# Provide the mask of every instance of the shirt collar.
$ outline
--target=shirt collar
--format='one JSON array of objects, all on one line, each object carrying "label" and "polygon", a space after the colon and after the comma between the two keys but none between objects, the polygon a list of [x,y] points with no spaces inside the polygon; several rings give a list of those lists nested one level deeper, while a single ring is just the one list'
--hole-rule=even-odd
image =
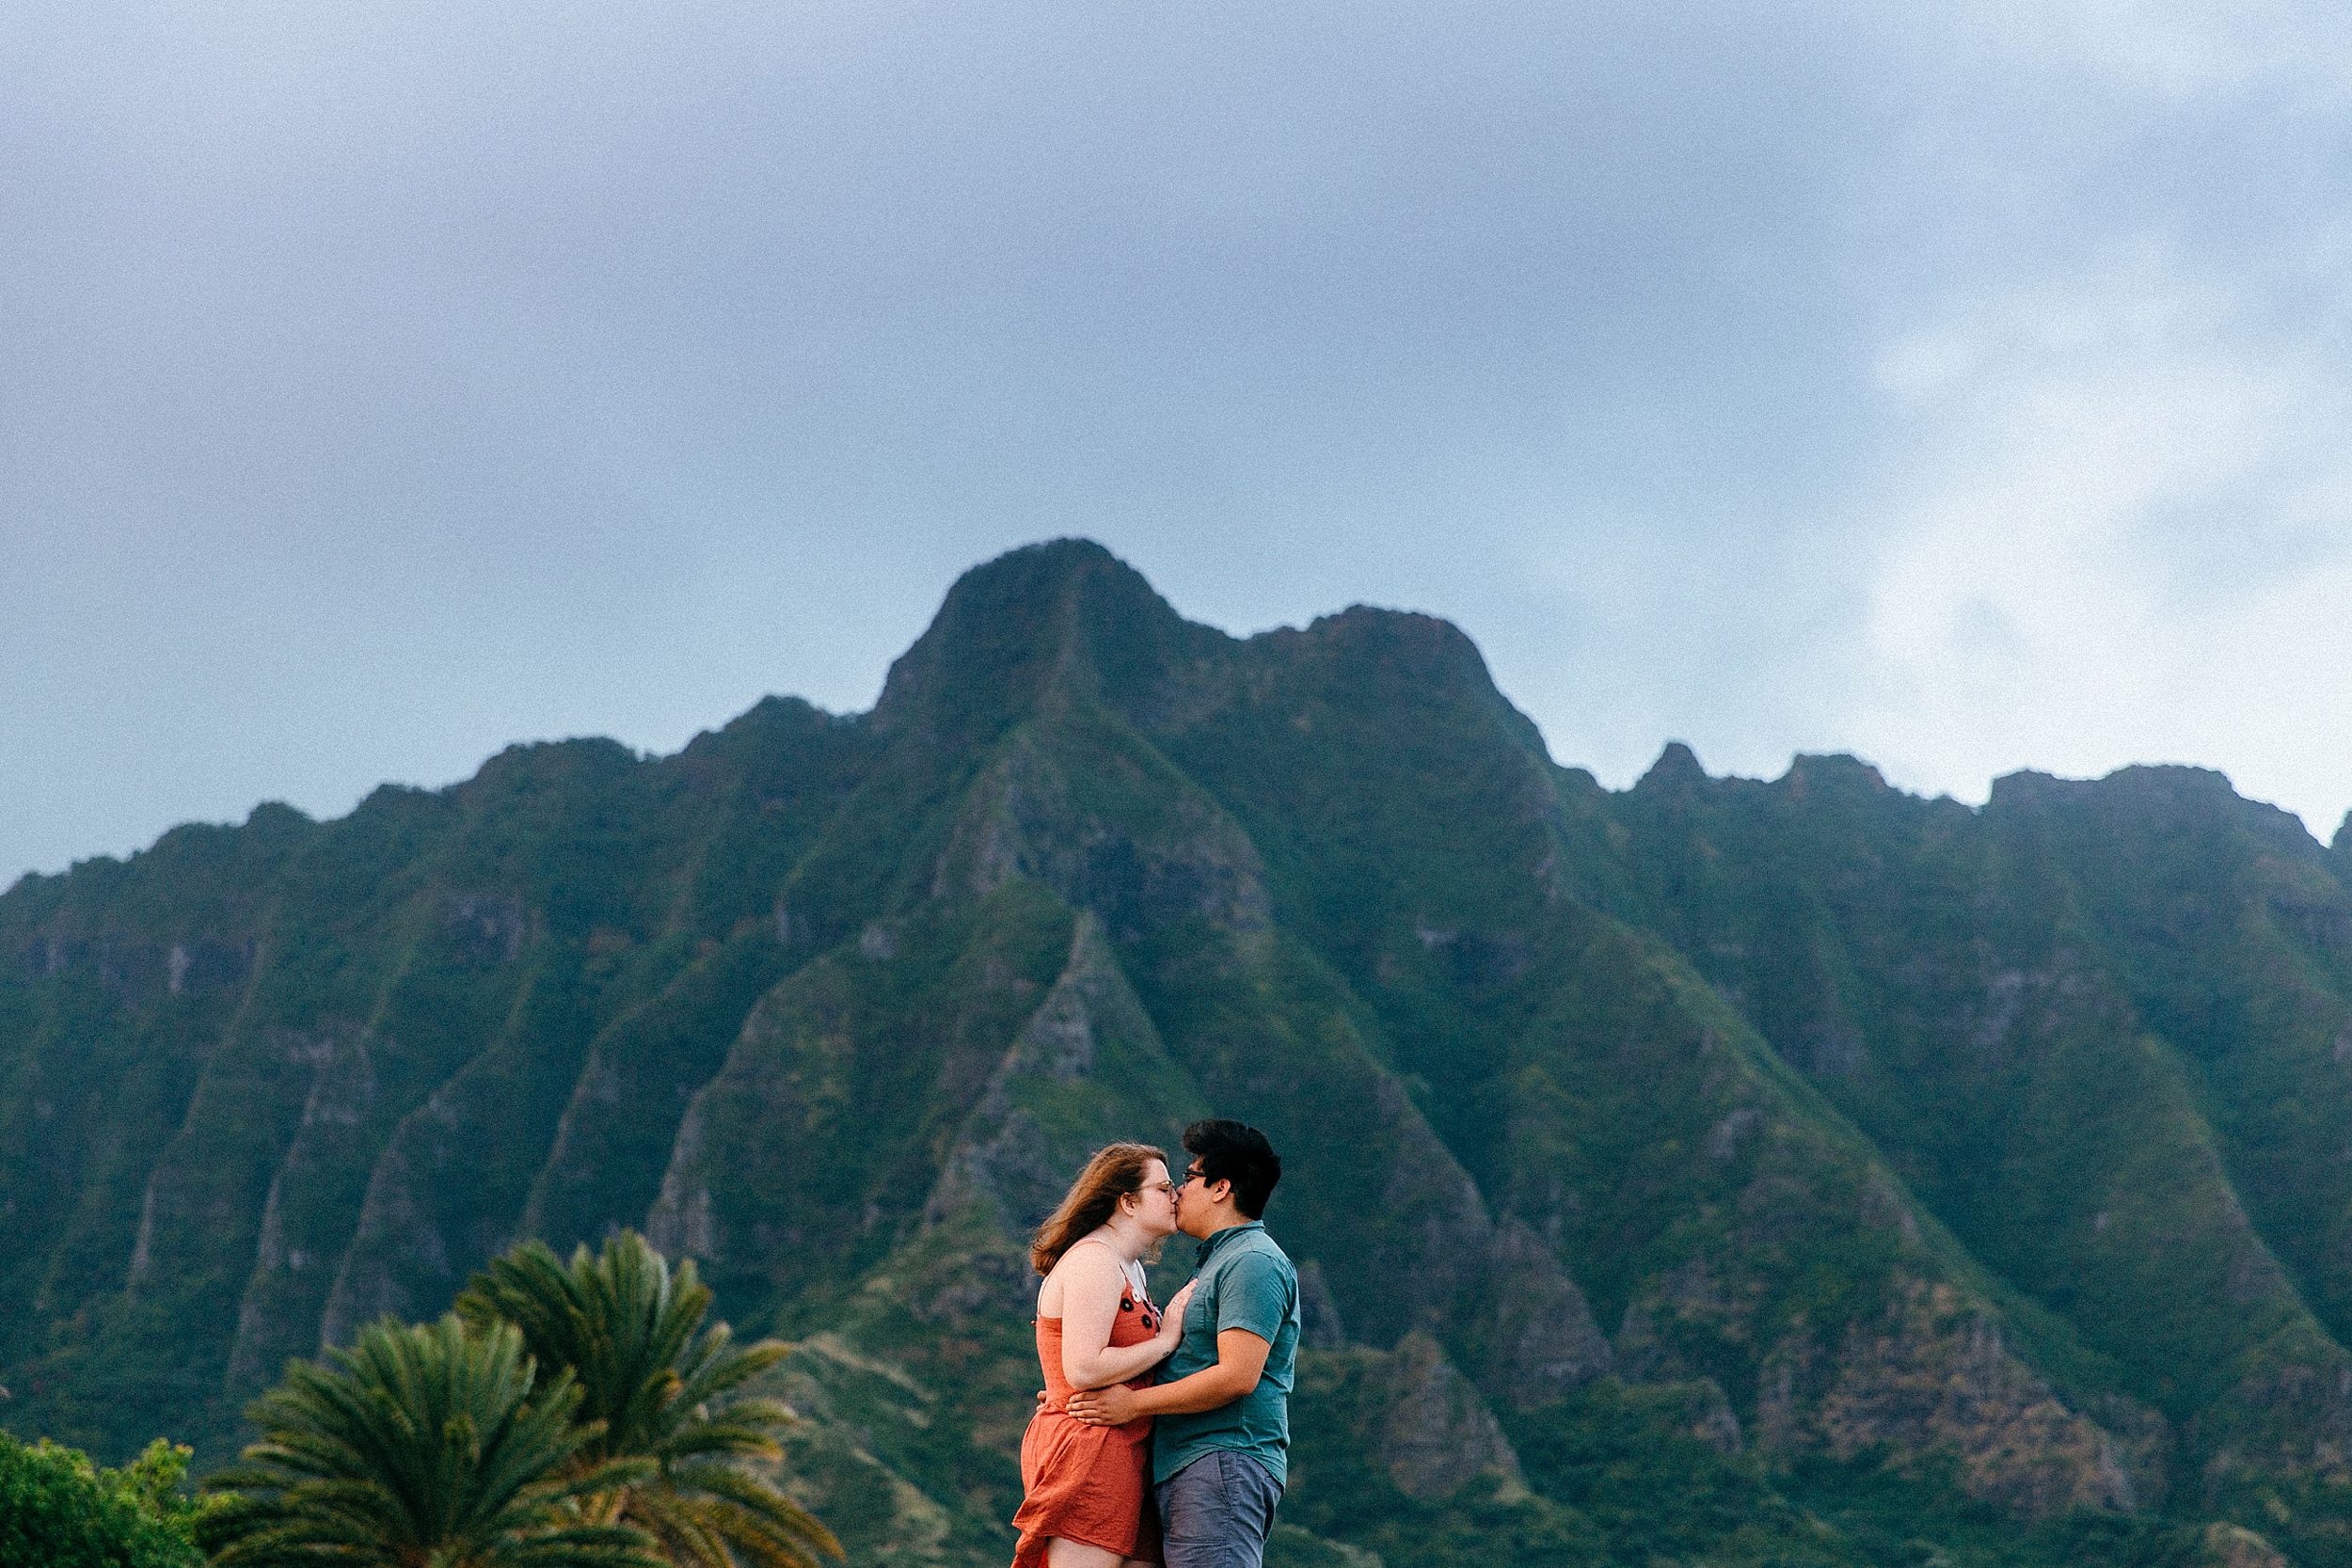
[{"label": "shirt collar", "polygon": [[1198,1243],[1197,1253],[1197,1267],[1205,1264],[1214,1251],[1228,1239],[1251,1230],[1263,1231],[1264,1227],[1261,1221],[1248,1221],[1241,1224],[1223,1228]]}]

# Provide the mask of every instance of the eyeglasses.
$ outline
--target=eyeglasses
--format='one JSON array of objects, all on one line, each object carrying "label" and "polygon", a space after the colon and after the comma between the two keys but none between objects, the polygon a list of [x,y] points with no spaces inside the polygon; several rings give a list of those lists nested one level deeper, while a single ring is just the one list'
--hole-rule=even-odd
[{"label": "eyeglasses", "polygon": [[1144,1184],[1144,1190],[1160,1190],[1168,1193],[1173,1197],[1177,1184],[1167,1180],[1163,1181]]},{"label": "eyeglasses", "polygon": [[1200,1180],[1205,1184],[1210,1179],[1205,1172],[1196,1168],[1185,1170],[1180,1180],[1174,1184],[1178,1187],[1187,1185],[1196,1180]]}]

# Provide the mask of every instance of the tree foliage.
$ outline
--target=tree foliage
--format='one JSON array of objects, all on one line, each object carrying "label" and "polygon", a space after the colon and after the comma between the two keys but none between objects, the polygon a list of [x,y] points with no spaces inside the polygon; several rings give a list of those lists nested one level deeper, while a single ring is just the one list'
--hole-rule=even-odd
[{"label": "tree foliage", "polygon": [[194,1568],[201,1561],[190,1530],[197,1511],[180,1491],[190,1451],[158,1439],[123,1470],[101,1468],[80,1451],[46,1441],[28,1445],[0,1432],[0,1568]]},{"label": "tree foliage", "polygon": [[224,1499],[200,1521],[200,1540],[224,1568],[664,1568],[643,1530],[588,1516],[580,1502],[639,1480],[645,1464],[583,1457],[600,1429],[576,1421],[580,1391],[567,1371],[540,1379],[516,1330],[503,1323],[469,1326],[452,1315],[432,1325],[407,1326],[387,1319],[363,1329],[354,1349],[334,1351],[328,1364],[298,1363],[248,1413],[263,1435],[245,1450],[242,1465],[207,1481]]},{"label": "tree foliage", "polygon": [[479,1326],[512,1323],[541,1366],[562,1369],[580,1391],[577,1418],[589,1436],[572,1464],[574,1469],[635,1465],[596,1505],[596,1513],[647,1530],[675,1562],[707,1568],[810,1568],[820,1555],[839,1555],[832,1534],[775,1486],[770,1471],[782,1453],[773,1433],[792,1418],[787,1407],[751,1390],[788,1352],[773,1340],[739,1347],[727,1324],[705,1323],[712,1296],[688,1259],[674,1274],[661,1255],[632,1230],[609,1239],[599,1255],[579,1247],[567,1267],[544,1243],[527,1242],[485,1267],[458,1299],[459,1315]]}]

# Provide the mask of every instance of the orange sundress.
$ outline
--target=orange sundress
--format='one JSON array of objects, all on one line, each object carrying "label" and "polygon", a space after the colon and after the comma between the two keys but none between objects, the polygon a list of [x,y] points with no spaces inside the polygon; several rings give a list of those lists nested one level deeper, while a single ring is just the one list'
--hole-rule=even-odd
[{"label": "orange sundress", "polygon": [[[1073,1390],[1062,1371],[1061,1319],[1036,1318],[1036,1342],[1048,1399],[1033,1417],[1022,1444],[1022,1469],[1025,1497],[1011,1522],[1020,1534],[1013,1568],[1042,1568],[1049,1539],[1067,1539],[1135,1558],[1159,1560],[1157,1521],[1149,1504],[1147,1443],[1152,1420],[1146,1416],[1118,1427],[1088,1426],[1065,1413]],[[1119,1349],[1152,1338],[1160,1329],[1160,1310],[1140,1291],[1125,1287],[1107,1344]],[[1140,1389],[1153,1381],[1147,1372],[1125,1386]]]}]

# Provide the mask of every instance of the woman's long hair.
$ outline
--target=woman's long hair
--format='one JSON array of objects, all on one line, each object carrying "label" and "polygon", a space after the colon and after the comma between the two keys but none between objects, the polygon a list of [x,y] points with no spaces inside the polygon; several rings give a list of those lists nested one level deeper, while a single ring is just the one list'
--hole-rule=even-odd
[{"label": "woman's long hair", "polygon": [[1165,1151],[1152,1146],[1124,1142],[1108,1145],[1091,1157],[1058,1205],[1034,1233],[1029,1255],[1034,1268],[1041,1276],[1050,1272],[1072,1244],[1105,1224],[1117,1211],[1120,1198],[1140,1193],[1151,1162],[1166,1163]]}]

